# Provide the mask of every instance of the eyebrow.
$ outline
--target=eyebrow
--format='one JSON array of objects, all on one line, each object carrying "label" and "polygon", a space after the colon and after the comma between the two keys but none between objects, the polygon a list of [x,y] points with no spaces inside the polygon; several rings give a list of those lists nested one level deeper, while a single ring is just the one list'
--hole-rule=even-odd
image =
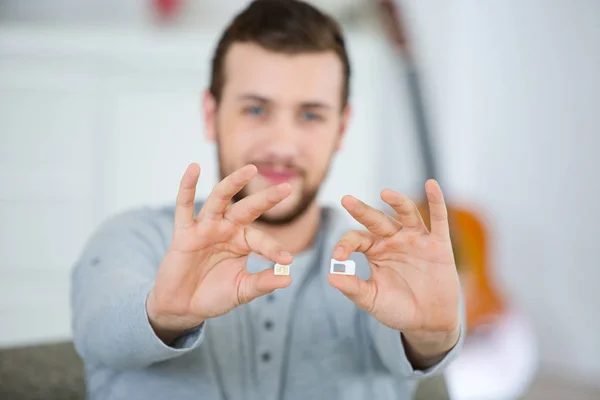
[{"label": "eyebrow", "polygon": [[261,103],[265,103],[270,102],[268,98],[253,94],[243,94],[239,96],[238,95],[238,100],[243,101],[248,101],[246,100],[261,102]]},{"label": "eyebrow", "polygon": [[319,102],[306,102],[301,104],[303,108],[312,108],[325,109],[329,109],[333,108],[333,107],[327,104]]},{"label": "eyebrow", "polygon": [[[261,103],[270,103],[271,100],[265,97],[255,94],[243,94],[238,96],[238,100],[243,101],[255,101]],[[302,108],[332,109],[332,106],[318,101],[309,101],[301,103]]]}]

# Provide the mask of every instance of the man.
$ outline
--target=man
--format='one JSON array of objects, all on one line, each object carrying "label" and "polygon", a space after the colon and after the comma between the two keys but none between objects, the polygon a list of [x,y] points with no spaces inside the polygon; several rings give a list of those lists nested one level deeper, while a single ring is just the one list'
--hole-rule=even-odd
[{"label": "man", "polygon": [[[441,370],[457,351],[463,334],[459,284],[449,237],[443,194],[435,181],[426,182],[432,221],[429,233],[411,200],[391,190],[384,190],[380,197],[398,213],[392,218],[349,195],[341,199],[342,205],[367,230],[349,231],[344,218],[332,209],[320,209],[315,200],[333,157],[341,145],[350,114],[348,100],[350,69],[343,38],[335,22],[308,4],[298,1],[256,0],[237,16],[222,36],[213,59],[211,85],[203,100],[207,136],[217,144],[222,179],[203,203],[195,202],[195,190],[200,173],[198,164],[191,164],[183,176],[174,208],[134,210],[107,221],[90,240],[76,266],[73,277],[74,342],[85,364],[89,396],[93,399],[259,399],[411,398],[418,378]],[[356,263],[356,276],[329,274],[330,259],[345,261],[351,257]],[[290,265],[290,275],[274,275],[273,263]]]}]

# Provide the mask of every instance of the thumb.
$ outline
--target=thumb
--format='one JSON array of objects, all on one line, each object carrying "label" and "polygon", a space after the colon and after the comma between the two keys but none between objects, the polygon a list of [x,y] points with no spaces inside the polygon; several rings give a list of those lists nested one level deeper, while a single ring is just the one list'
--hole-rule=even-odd
[{"label": "thumb", "polygon": [[356,276],[329,274],[328,279],[330,285],[339,290],[360,308],[368,312],[369,312],[373,309],[377,291],[374,281],[365,281]]},{"label": "thumb", "polygon": [[274,290],[284,288],[290,285],[292,277],[283,275],[274,275],[273,269],[269,268],[267,269],[255,274],[247,273],[242,276],[239,282],[237,291],[238,303],[241,305],[249,302],[260,296],[273,292]]}]

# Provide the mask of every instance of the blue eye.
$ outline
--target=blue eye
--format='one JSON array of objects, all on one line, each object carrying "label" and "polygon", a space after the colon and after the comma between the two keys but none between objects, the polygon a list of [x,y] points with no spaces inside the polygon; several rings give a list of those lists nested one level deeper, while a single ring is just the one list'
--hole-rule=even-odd
[{"label": "blue eye", "polygon": [[320,116],[312,112],[304,112],[303,115],[303,117],[305,120],[312,121],[320,120],[321,118]]},{"label": "blue eye", "polygon": [[260,116],[264,114],[264,110],[262,107],[258,107],[258,106],[256,107],[250,107],[246,110],[249,115]]}]

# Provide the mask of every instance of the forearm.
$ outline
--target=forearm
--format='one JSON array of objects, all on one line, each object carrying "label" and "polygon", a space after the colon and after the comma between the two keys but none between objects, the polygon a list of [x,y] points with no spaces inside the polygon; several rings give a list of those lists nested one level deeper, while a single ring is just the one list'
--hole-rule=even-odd
[{"label": "forearm", "polygon": [[175,346],[171,340],[170,345],[165,344],[154,332],[147,317],[145,306],[145,302],[148,291],[148,287],[144,285],[131,285],[126,293],[118,288],[113,288],[110,296],[98,296],[96,292],[88,295],[74,307],[74,343],[83,360],[88,363],[102,365],[115,369],[132,369],[146,367],[154,363],[176,357],[199,345],[202,339],[201,330],[192,331],[183,336],[179,335]]}]

